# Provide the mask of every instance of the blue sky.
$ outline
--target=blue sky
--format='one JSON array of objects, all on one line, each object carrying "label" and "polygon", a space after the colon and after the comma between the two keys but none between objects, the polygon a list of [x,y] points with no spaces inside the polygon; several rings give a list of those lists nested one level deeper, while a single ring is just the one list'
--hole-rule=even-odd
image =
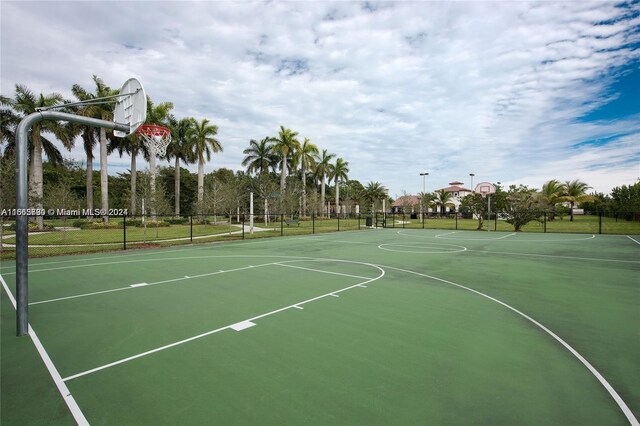
[{"label": "blue sky", "polygon": [[[422,191],[421,172],[429,172],[426,189],[433,190],[457,179],[469,186],[469,173],[475,173],[474,184],[483,181],[520,183],[539,188],[547,179],[581,179],[605,194],[613,187],[636,182],[640,174],[640,2],[232,2],[16,2],[3,0],[0,4],[1,24],[0,93],[11,97],[15,83],[25,84],[36,92],[58,92],[70,98],[70,87],[77,83],[90,90],[92,73],[117,88],[130,76],[139,79],[154,102],[173,101],[175,115],[209,119],[220,127],[219,138],[225,150],[204,168],[208,172],[220,166],[238,170],[248,141],[274,135],[282,124],[350,162],[350,178],[384,183],[391,196]],[[109,156],[110,173],[128,169],[129,157]],[[64,155],[82,160],[84,155],[80,145]]]}]

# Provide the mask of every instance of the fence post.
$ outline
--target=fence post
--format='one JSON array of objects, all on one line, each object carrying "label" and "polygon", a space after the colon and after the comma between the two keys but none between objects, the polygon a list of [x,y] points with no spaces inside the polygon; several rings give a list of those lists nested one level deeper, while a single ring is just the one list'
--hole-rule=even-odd
[{"label": "fence post", "polygon": [[458,230],[458,215],[456,211],[455,216],[455,229]]},{"label": "fence post", "polygon": [[402,228],[404,229],[405,227],[406,217],[404,212],[403,210],[402,223]]},{"label": "fence post", "polygon": [[423,212],[422,217],[422,229],[426,228],[425,227],[425,217],[428,213],[428,209],[427,207],[427,212]]},{"label": "fence post", "polygon": [[362,229],[361,228],[361,213],[358,213],[358,230]]},{"label": "fence post", "polygon": [[599,234],[602,234],[602,212],[599,212]]},{"label": "fence post", "polygon": [[339,214],[336,210],[337,226],[338,233],[340,230],[340,223]]},{"label": "fence post", "polygon": [[241,221],[242,229],[242,240],[246,239],[245,238],[245,217],[243,213],[242,218],[242,223]]},{"label": "fence post", "polygon": [[547,231],[547,211],[543,212],[543,232],[546,233]]},{"label": "fence post", "polygon": [[497,227],[498,213],[496,210],[494,217],[494,230],[497,231]]},{"label": "fence post", "polygon": [[193,240],[193,215],[190,215],[190,242],[194,241]]},{"label": "fence post", "polygon": [[126,213],[123,217],[123,249],[126,250],[126,217],[127,219]]},{"label": "fence post", "polygon": [[283,236],[283,225],[284,219],[283,221],[284,215],[285,214],[281,213],[281,236]]},{"label": "fence post", "polygon": [[313,212],[312,215],[312,234],[315,234],[315,212]]}]

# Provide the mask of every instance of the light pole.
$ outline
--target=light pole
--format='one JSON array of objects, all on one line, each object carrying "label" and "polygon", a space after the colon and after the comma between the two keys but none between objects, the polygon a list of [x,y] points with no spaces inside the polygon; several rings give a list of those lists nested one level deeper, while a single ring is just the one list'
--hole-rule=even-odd
[{"label": "light pole", "polygon": [[470,173],[469,175],[471,179],[471,186],[470,184],[472,192],[475,192],[475,190],[473,186],[473,179],[475,175],[474,173]]},{"label": "light pole", "polygon": [[[430,175],[429,174],[428,172],[424,172],[419,175],[423,177],[423,198],[426,193],[426,176]],[[422,221],[422,215],[424,214],[423,209],[423,201],[421,198],[420,202],[421,218]]]},{"label": "light pole", "polygon": [[429,174],[428,172],[423,172],[425,173],[419,173],[421,174],[419,175],[423,177],[423,193],[427,192],[426,191],[426,176],[430,175]]}]

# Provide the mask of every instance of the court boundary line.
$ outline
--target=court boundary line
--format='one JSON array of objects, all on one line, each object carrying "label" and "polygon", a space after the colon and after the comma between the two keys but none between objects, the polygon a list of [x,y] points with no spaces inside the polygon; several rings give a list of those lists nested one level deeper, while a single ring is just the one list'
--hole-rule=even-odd
[{"label": "court boundary line", "polygon": [[[360,286],[376,281],[385,276],[385,272],[382,267],[370,263],[337,259],[311,258],[307,259],[297,259],[292,261],[328,261],[330,260],[363,265],[367,265],[382,271],[379,276],[341,289],[335,290],[319,296],[299,302],[265,313],[243,320],[235,321],[231,324],[194,336],[137,354],[72,375],[62,379],[63,383],[81,377],[121,364],[174,347],[214,334],[227,329],[231,329],[232,326],[242,322],[253,322],[259,319],[269,316],[291,309],[300,309],[300,306],[326,297],[330,297],[342,292],[355,288],[363,288]],[[322,273],[327,271],[318,271]]]},{"label": "court boundary line", "polygon": [[[83,413],[61,376],[45,349],[32,326],[28,323],[28,334],[57,388],[77,424],[81,426],[90,425]],[[1,274],[0,281],[13,307],[17,310],[16,301],[7,284]]]},{"label": "court boundary line", "polygon": [[519,310],[498,299],[476,290],[457,283],[425,274],[401,268],[383,265],[376,265],[382,268],[393,269],[399,271],[425,277],[469,291],[488,299],[505,307],[529,321],[544,331],[558,342],[581,362],[601,384],[607,391],[617,404],[632,426],[640,426],[640,424],[625,402],[609,383],[592,364],[571,346],[556,334],[542,324],[526,314]]},{"label": "court boundary line", "polygon": [[628,235],[625,236],[630,239],[636,243],[640,245],[640,242],[636,240],[630,236]]}]

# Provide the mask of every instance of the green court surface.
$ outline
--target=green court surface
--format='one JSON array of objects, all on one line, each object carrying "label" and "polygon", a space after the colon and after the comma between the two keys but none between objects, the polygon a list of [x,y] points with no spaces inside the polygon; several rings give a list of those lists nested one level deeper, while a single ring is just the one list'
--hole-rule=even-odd
[{"label": "green court surface", "polygon": [[[15,263],[2,262],[1,425],[90,423],[95,425],[218,424],[400,424],[636,425],[640,410],[640,235],[555,234],[404,229],[381,229],[85,255],[32,259],[29,264],[29,321],[43,348],[39,353],[29,337],[15,337],[15,311],[8,293],[15,294]],[[40,356],[50,357],[49,368]]]}]

